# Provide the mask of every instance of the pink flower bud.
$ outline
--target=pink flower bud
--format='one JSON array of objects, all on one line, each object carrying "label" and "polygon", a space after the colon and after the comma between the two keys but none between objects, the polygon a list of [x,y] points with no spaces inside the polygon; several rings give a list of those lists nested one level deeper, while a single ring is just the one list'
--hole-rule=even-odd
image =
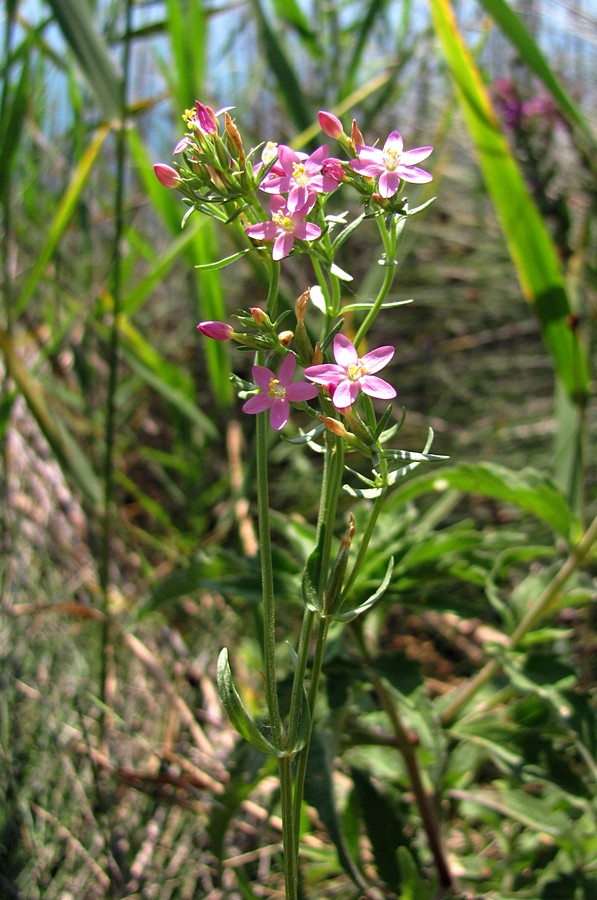
[{"label": "pink flower bud", "polygon": [[179,175],[177,171],[169,165],[162,163],[154,164],[154,171],[157,178],[160,183],[167,188],[171,189],[177,187],[180,181]]},{"label": "pink flower bud", "polygon": [[335,181],[340,182],[344,180],[345,176],[344,168],[340,160],[332,157],[325,160],[322,165],[322,173],[334,179]]},{"label": "pink flower bud", "polygon": [[324,133],[333,138],[337,139],[344,133],[342,125],[339,119],[330,112],[322,110],[318,114],[319,125]]},{"label": "pink flower bud", "polygon": [[215,134],[217,131],[217,120],[216,115],[210,107],[196,101],[196,119],[202,132],[205,134]]},{"label": "pink flower bud", "polygon": [[258,307],[250,308],[250,312],[256,325],[260,327],[266,326],[270,324],[269,318],[265,312],[260,308]]},{"label": "pink flower bud", "polygon": [[199,323],[197,327],[204,335],[215,340],[222,341],[230,340],[234,332],[232,327],[226,323],[215,321],[207,321]]}]

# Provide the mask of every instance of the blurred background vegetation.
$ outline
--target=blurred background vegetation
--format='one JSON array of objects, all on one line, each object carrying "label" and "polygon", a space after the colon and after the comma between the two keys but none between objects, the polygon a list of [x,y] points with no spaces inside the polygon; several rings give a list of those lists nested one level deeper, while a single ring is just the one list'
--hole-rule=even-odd
[{"label": "blurred background vegetation", "polygon": [[[247,368],[247,356],[198,337],[195,325],[265,301],[261,274],[243,263],[216,271],[195,269],[238,250],[231,234],[196,214],[181,231],[181,199],[156,183],[152,163],[167,161],[184,128],[180,114],[198,98],[216,109],[230,104],[247,148],[269,139],[306,149],[320,143],[316,111],[332,109],[348,127],[353,115],[370,143],[399,128],[408,148],[433,143],[433,184],[412,188],[412,201],[437,200],[405,229],[393,299],[414,299],[383,322],[384,337],[397,345],[392,377],[407,412],[401,446],[421,450],[429,424],[435,431],[434,452],[450,455],[444,491],[428,479],[400,490],[388,511],[372,579],[391,541],[401,563],[381,616],[369,618],[382,656],[403,661],[412,688],[395,679],[402,697],[416,689],[437,697],[482,666],[486,640],[508,631],[508,616],[546,585],[596,512],[595,401],[588,385],[595,330],[596,236],[597,8],[593,0],[452,3],[406,0],[137,0],[6,0],[2,21],[3,77],[0,96],[1,312],[2,596],[0,642],[0,896],[25,898],[280,896],[279,836],[268,766],[234,739],[213,689],[214,666],[221,644],[235,645],[249,700],[259,688],[259,647],[250,637],[259,594],[253,512],[253,462],[229,374]],[[440,781],[449,855],[468,895],[533,897],[595,897],[594,838],[574,854],[571,825],[584,816],[586,780],[594,783],[595,616],[589,579],[575,581],[550,635],[538,640],[546,663],[578,699],[574,724],[555,726],[560,692],[517,682],[515,728],[466,759],[443,756],[449,743],[427,748]],[[356,743],[342,747],[345,839],[332,800],[310,797],[307,897],[364,896],[349,879],[351,854],[382,896],[425,896],[433,875],[405,894],[406,875],[366,815],[376,809],[416,859],[416,818],[404,797],[402,769]],[[278,514],[280,591],[292,596],[318,502],[311,459],[282,442],[275,445],[272,506]],[[533,764],[542,788],[556,779],[555,747],[577,747],[565,783],[549,807],[568,818],[546,823],[547,809],[520,814],[520,767],[528,763],[538,724],[553,737]],[[344,259],[361,299],[369,297],[377,276],[375,235],[364,228]],[[301,256],[284,265],[283,298],[289,306],[314,278]],[[468,768],[493,798],[485,804],[466,795],[458,779]],[[374,717],[365,689],[358,685],[359,711]],[[338,648],[336,676],[352,660]],[[281,616],[291,627],[296,610],[291,603]]]}]

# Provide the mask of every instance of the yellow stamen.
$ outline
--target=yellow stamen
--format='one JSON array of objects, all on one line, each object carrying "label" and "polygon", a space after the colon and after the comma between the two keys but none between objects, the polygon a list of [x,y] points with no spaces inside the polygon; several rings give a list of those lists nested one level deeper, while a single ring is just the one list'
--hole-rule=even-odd
[{"label": "yellow stamen", "polygon": [[352,364],[348,366],[347,372],[348,376],[351,381],[357,381],[363,376],[368,374],[368,370],[361,360],[359,360],[358,363]]},{"label": "yellow stamen", "polygon": [[297,184],[303,185],[307,185],[309,180],[305,167],[302,163],[294,162],[293,165],[293,177]]},{"label": "yellow stamen", "polygon": [[268,396],[278,398],[285,398],[285,388],[281,386],[278,379],[272,377],[269,382]]}]

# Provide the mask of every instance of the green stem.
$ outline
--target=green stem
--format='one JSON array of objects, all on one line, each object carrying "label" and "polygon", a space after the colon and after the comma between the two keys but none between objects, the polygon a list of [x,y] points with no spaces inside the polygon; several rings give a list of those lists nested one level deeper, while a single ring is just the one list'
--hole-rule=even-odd
[{"label": "green stem", "polygon": [[283,736],[277,691],[275,603],[269,509],[268,456],[268,433],[269,425],[267,412],[257,413],[256,436],[257,482],[257,491],[263,607],[263,644],[266,699],[273,739],[276,746],[281,747]]},{"label": "green stem", "polygon": [[299,870],[298,866],[299,858],[298,847],[299,829],[295,827],[293,812],[292,757],[287,756],[278,759],[278,765],[281,801],[281,814],[283,826],[284,866],[286,900],[298,900],[299,876]]},{"label": "green stem", "polygon": [[387,263],[385,267],[384,277],[376,298],[372,306],[366,315],[357,332],[354,341],[354,345],[357,349],[365,337],[371,325],[377,317],[382,305],[388,294],[394,279],[397,267],[395,260],[398,236],[397,224],[394,217],[392,217],[389,232],[386,228],[382,216],[377,216],[377,224],[384,244]]},{"label": "green stem", "polygon": [[[597,517],[596,517],[577,546],[573,548],[559,571],[534,604],[530,607],[513,632],[508,642],[507,649],[513,651],[540,618],[549,613],[551,607],[558,598],[566,582],[581,565],[588,556],[593,545],[597,540]],[[489,661],[463,689],[456,692],[456,697],[443,709],[442,722],[447,723],[451,722],[479,690],[498,673],[501,667],[501,661],[496,658]]]}]

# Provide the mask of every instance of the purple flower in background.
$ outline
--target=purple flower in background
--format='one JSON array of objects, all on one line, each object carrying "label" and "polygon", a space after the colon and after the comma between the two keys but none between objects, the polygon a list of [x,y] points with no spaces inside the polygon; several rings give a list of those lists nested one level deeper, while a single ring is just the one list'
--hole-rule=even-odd
[{"label": "purple flower in background", "polygon": [[273,429],[280,430],[287,422],[290,410],[289,402],[299,402],[312,399],[317,396],[318,389],[315,385],[300,381],[291,383],[296,367],[296,357],[290,352],[284,359],[277,374],[268,368],[260,365],[253,366],[252,370],[253,378],[260,389],[259,393],[253,396],[245,402],[242,408],[244,413],[255,414],[270,409],[270,422]]},{"label": "purple flower in background", "polygon": [[289,197],[287,202],[281,195],[276,195],[271,198],[271,211],[272,217],[270,221],[253,224],[245,228],[245,232],[250,238],[261,241],[274,241],[272,256],[273,260],[279,260],[287,256],[291,252],[295,239],[311,241],[321,237],[321,229],[316,224],[303,221],[312,209],[316,200],[315,194],[309,194],[306,203],[297,207]]},{"label": "purple flower in background", "polygon": [[379,178],[379,194],[386,199],[391,197],[398,191],[401,180],[412,183],[426,183],[432,180],[432,175],[415,165],[428,157],[432,153],[433,147],[422,147],[406,151],[403,150],[403,140],[399,132],[392,131],[385,142],[383,150],[365,145],[357,148],[358,158],[350,161],[350,166],[358,173],[367,177]]},{"label": "purple flower in background", "polygon": [[393,357],[395,350],[393,346],[384,346],[366,353],[361,359],[351,341],[340,333],[334,337],[333,347],[336,364],[325,364],[308,367],[304,373],[306,378],[327,387],[332,395],[333,404],[338,410],[352,406],[361,390],[370,396],[382,399],[390,399],[396,396],[396,392],[390,384],[373,374],[387,365]]}]

